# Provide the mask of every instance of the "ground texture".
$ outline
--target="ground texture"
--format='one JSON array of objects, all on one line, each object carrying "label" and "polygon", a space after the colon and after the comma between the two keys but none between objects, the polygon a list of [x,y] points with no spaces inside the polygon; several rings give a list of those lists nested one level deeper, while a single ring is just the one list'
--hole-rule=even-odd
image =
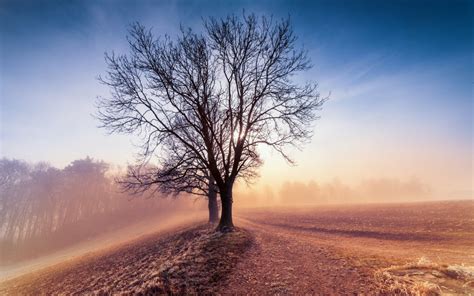
[{"label": "ground texture", "polygon": [[217,233],[207,225],[203,225],[178,231],[174,234],[163,234],[146,237],[124,246],[83,257],[83,259],[65,263],[5,282],[0,289],[0,294],[5,295],[92,295],[108,295],[112,294],[137,295],[190,295],[215,294],[221,283],[226,281],[233,267],[250,246],[251,240],[249,233],[244,230],[238,229],[234,232],[225,234]]},{"label": "ground texture", "polygon": [[304,209],[267,209],[239,211],[236,219],[237,231],[225,234],[215,233],[209,226],[199,226],[177,230],[173,233],[153,235],[110,250],[106,250],[3,283],[0,294],[139,294],[143,295],[166,294],[283,295],[474,295],[474,201],[413,204],[308,208]]},{"label": "ground texture", "polygon": [[285,295],[289,294],[348,295],[360,294],[373,295],[474,295],[474,201],[389,205],[374,205],[296,209],[271,209],[251,210],[240,213],[238,223],[253,234],[256,242],[247,255],[247,260],[240,261],[226,291],[232,291],[236,294],[268,295],[273,294]]}]

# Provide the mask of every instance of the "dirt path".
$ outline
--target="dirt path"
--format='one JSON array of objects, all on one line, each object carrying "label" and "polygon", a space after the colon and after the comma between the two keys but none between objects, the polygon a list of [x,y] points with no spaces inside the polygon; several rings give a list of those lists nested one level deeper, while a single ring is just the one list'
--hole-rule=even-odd
[{"label": "dirt path", "polygon": [[374,268],[369,265],[362,264],[340,254],[335,250],[326,245],[318,245],[315,241],[288,231],[277,230],[273,227],[265,226],[243,219],[237,219],[239,225],[251,231],[254,236],[254,245],[246,256],[247,258],[238,264],[226,287],[222,290],[223,294],[282,295],[292,294],[297,295],[311,294],[328,295],[343,295],[366,294],[374,290],[373,281]]}]

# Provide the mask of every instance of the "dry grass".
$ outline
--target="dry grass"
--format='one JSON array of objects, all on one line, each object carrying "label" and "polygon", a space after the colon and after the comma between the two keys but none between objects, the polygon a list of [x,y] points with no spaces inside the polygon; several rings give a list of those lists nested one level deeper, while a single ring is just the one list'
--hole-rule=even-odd
[{"label": "dry grass", "polygon": [[444,295],[470,295],[474,294],[474,268],[461,265],[439,265],[430,261],[423,256],[418,262],[397,266],[393,266],[379,270],[375,275],[376,279],[379,283],[381,293],[392,295],[417,295],[421,296]]},{"label": "dry grass", "polygon": [[201,226],[163,237],[151,236],[145,239],[125,245],[110,253],[98,255],[76,262],[72,262],[47,269],[6,282],[0,288],[0,295],[56,295],[61,294],[114,295],[118,294],[135,295],[155,295],[159,294],[188,295],[214,294],[217,288],[225,283],[233,268],[251,244],[250,234],[244,230],[237,229],[236,231],[224,234],[215,232],[213,227]]}]

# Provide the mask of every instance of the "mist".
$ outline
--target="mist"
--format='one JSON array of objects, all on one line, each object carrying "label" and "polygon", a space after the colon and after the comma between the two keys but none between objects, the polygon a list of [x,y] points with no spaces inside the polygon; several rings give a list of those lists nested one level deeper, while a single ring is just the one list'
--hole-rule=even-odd
[{"label": "mist", "polygon": [[474,251],[473,46],[472,1],[374,0],[342,1],[195,1],[34,1],[0,0],[0,295],[445,295],[474,295]]},{"label": "mist", "polygon": [[[3,265],[39,257],[95,237],[141,223],[144,228],[152,228],[162,221],[186,213],[204,211],[206,207],[206,199],[182,194],[174,197],[167,197],[157,192],[146,194],[142,196],[130,195],[122,190],[116,180],[122,172],[113,165],[87,157],[73,161],[63,168],[58,168],[44,162],[30,163],[21,160],[4,158],[0,160],[0,246],[2,250],[0,260]],[[328,182],[304,181],[286,181],[278,185],[248,186],[241,184],[236,191],[237,207],[266,207],[273,206],[288,207],[308,205],[320,206],[336,204],[361,203],[385,203],[435,200],[431,187],[419,179],[414,177],[406,179],[388,178],[369,178],[356,183],[336,178]]]},{"label": "mist", "polygon": [[[143,222],[157,224],[180,214],[205,210],[205,199],[182,194],[176,197],[166,197],[157,192],[146,194],[142,196],[130,195],[122,190],[116,180],[122,172],[110,164],[87,157],[73,161],[63,168],[58,168],[44,162],[30,163],[21,160],[4,158],[0,160],[0,246],[2,250],[0,260],[3,265],[39,257],[102,235]],[[430,187],[416,178],[406,179],[373,178],[365,180],[354,186],[336,179],[330,182],[315,182],[287,181],[278,186],[239,187],[236,193],[237,207],[293,206],[380,202],[399,202],[432,199]],[[141,223],[144,228],[156,226]]]},{"label": "mist", "polygon": [[151,230],[161,223],[169,222],[175,216],[204,208],[204,203],[196,203],[194,198],[183,196],[179,199],[167,198],[157,193],[149,194],[145,196],[133,196],[123,192],[115,180],[118,173],[112,172],[110,164],[87,157],[73,161],[62,170],[45,163],[30,163],[14,159],[0,159],[0,234],[0,261],[2,266],[46,255],[67,247],[96,238],[108,233],[141,223],[142,233],[148,228]]},{"label": "mist", "polygon": [[432,193],[431,187],[415,177],[406,179],[390,178],[372,178],[363,180],[355,185],[348,185],[352,182],[344,182],[336,178],[329,182],[320,182],[312,181],[308,182],[296,181],[287,181],[278,186],[265,185],[261,187],[256,188],[240,186],[237,195],[240,204],[244,207],[287,206],[317,205],[359,203],[385,203],[436,200],[436,197]]}]

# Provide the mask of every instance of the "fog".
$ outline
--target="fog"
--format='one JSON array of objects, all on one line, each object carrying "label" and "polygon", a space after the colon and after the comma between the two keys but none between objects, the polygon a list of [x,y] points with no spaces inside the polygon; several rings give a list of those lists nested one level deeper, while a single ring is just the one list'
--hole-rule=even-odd
[{"label": "fog", "polygon": [[287,181],[280,185],[266,185],[262,187],[256,188],[240,186],[236,194],[238,201],[237,206],[250,207],[275,206],[291,206],[314,205],[336,204],[359,203],[407,202],[433,199],[431,188],[426,184],[416,178],[411,178],[403,180],[394,178],[370,178],[362,181],[355,185],[350,185],[337,179],[330,182],[321,182],[311,181],[307,183],[299,181]]},{"label": "fog", "polygon": [[[153,229],[162,222],[167,224],[174,216],[205,209],[205,203],[196,203],[194,198],[186,197],[177,199],[165,198],[156,194],[149,196],[131,196],[122,192],[114,179],[116,175],[112,174],[108,164],[88,158],[73,161],[62,170],[43,163],[30,164],[23,161],[0,158],[0,250],[0,261],[2,266],[9,265],[22,261],[39,257],[109,233],[135,225],[140,225],[139,233],[144,233],[147,228]],[[152,221],[147,224],[142,221]]]},{"label": "fog", "polygon": [[[165,197],[156,193],[144,196],[132,196],[123,192],[115,180],[120,174],[120,170],[115,169],[109,164],[89,158],[75,160],[63,168],[57,168],[46,163],[29,163],[19,160],[2,158],[0,162],[0,253],[1,266],[13,265],[26,260],[31,260],[86,243],[88,250],[103,247],[105,237],[108,244],[129,239],[139,234],[150,232],[171,223],[177,224],[194,215],[200,215],[203,220],[207,217],[206,199],[191,196]],[[321,206],[332,204],[402,202],[433,199],[431,188],[419,179],[372,178],[364,180],[356,184],[335,179],[329,182],[316,182],[287,181],[280,184],[248,187],[240,184],[235,192],[234,203],[235,207],[298,206],[310,205]]]}]

